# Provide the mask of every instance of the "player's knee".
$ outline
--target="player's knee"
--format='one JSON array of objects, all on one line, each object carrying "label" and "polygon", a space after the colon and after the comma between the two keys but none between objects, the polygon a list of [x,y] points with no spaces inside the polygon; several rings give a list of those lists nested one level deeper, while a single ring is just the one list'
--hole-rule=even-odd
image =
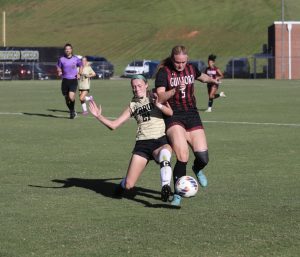
[{"label": "player's knee", "polygon": [[197,170],[202,170],[206,165],[207,167],[207,165],[209,161],[208,151],[206,150],[207,151],[195,152],[194,155],[195,155],[194,168]]},{"label": "player's knee", "polygon": [[80,96],[80,100],[81,102],[85,102],[85,96]]},{"label": "player's knee", "polygon": [[187,162],[189,157],[189,152],[184,150],[179,150],[181,151],[177,151],[176,154],[177,160],[181,161],[182,162]]}]

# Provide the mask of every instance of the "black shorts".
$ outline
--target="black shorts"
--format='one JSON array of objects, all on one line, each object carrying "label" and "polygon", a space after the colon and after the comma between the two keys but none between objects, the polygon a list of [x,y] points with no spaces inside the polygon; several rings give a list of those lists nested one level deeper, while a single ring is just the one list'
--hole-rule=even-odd
[{"label": "black shorts", "polygon": [[168,137],[164,136],[157,139],[143,140],[137,140],[134,148],[132,152],[132,154],[135,154],[143,157],[147,159],[148,160],[153,160],[153,151],[164,145],[168,144],[167,138]]},{"label": "black shorts", "polygon": [[183,127],[187,132],[199,129],[203,129],[203,125],[199,114],[197,110],[189,110],[191,111],[176,113],[174,113],[173,116],[166,117],[165,120],[166,130],[175,125],[179,125]]},{"label": "black shorts", "polygon": [[61,90],[63,95],[66,96],[67,96],[69,92],[73,92],[75,93],[77,89],[78,84],[78,80],[76,79],[69,79],[63,78],[61,86]]},{"label": "black shorts", "polygon": [[219,88],[219,84],[207,84],[207,88],[209,92],[212,88],[212,87],[216,87],[218,89]]}]

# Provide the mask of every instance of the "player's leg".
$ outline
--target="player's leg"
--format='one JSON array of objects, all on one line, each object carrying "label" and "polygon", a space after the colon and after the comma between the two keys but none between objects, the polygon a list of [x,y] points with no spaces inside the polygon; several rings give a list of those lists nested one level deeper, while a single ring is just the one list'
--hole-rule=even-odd
[{"label": "player's leg", "polygon": [[68,84],[66,79],[63,79],[61,85],[61,90],[63,97],[64,95],[65,101],[65,102],[70,112],[70,100],[68,95],[69,91]]},{"label": "player's leg", "polygon": [[162,187],[161,192],[161,197],[162,201],[167,202],[171,193],[171,189],[170,185],[172,176],[171,159],[171,155],[172,151],[171,146],[167,144],[166,144],[162,146],[153,151],[153,156],[156,161],[160,164],[161,186]]},{"label": "player's leg", "polygon": [[204,129],[196,129],[198,130],[194,130],[187,132],[187,139],[193,150],[195,157],[194,163],[193,166],[193,170],[198,179],[199,182],[202,187],[206,187],[208,183],[203,171],[204,167],[208,164],[209,159],[208,154],[208,149],[206,137]]},{"label": "player's leg", "polygon": [[127,172],[126,177],[121,181],[120,185],[116,188],[115,195],[117,197],[121,197],[122,193],[126,190],[129,190],[134,187],[138,179],[142,173],[148,162],[148,161],[145,157],[135,154],[133,154],[130,161]]},{"label": "player's leg", "polygon": [[80,90],[79,93],[80,95],[79,96],[83,112],[82,113],[83,115],[87,115],[88,113],[86,102],[86,97],[88,93],[88,90]]},{"label": "player's leg", "polygon": [[[186,129],[179,125],[175,125],[170,127],[167,131],[167,135],[173,150],[175,152],[177,159],[176,163],[174,167],[173,174],[174,185],[176,184],[177,180],[181,177],[186,175],[186,168],[189,156],[189,151],[188,144],[186,138]],[[178,206],[180,205],[181,197],[175,193],[174,196],[173,200],[171,204],[174,205]]]},{"label": "player's leg", "polygon": [[77,114],[75,110],[75,100],[76,96],[77,84],[78,83],[76,79],[72,80],[69,80],[69,91],[68,96],[70,100],[70,119],[74,119],[77,115]]},{"label": "player's leg", "polygon": [[211,96],[212,88],[213,86],[210,84],[207,85],[208,95],[208,99],[209,97],[208,103],[208,107],[206,111],[206,112],[210,112],[212,111],[213,99]]}]

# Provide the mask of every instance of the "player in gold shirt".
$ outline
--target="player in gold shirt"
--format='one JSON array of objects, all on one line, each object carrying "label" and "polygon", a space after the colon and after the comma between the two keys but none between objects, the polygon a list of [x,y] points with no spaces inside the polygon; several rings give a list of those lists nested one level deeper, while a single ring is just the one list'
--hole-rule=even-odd
[{"label": "player in gold shirt", "polygon": [[97,75],[91,67],[86,57],[83,57],[82,60],[82,64],[83,66],[82,71],[80,75],[79,84],[79,95],[82,107],[83,112],[82,113],[83,115],[87,115],[88,113],[86,103],[86,101],[89,101],[93,99],[93,97],[92,96],[88,96],[88,94],[90,90],[90,79],[95,76]]},{"label": "player in gold shirt", "polygon": [[132,153],[132,155],[126,176],[121,182],[116,191],[116,196],[122,196],[123,191],[133,188],[149,161],[153,159],[160,164],[161,180],[162,184],[161,195],[161,199],[166,202],[169,198],[171,191],[170,184],[172,175],[172,171],[170,163],[171,155],[171,148],[167,140],[165,133],[165,124],[163,118],[163,114],[169,116],[173,115],[173,111],[167,102],[164,106],[158,102],[157,94],[150,94],[148,90],[148,84],[146,78],[141,75],[134,75],[131,80],[131,87],[134,96],[129,104],[118,118],[114,120],[111,120],[102,115],[102,108],[93,101],[90,102],[89,107],[91,113],[103,124],[112,130],[116,129],[127,121],[132,117],[134,117],[138,126],[136,136],[136,143]]}]

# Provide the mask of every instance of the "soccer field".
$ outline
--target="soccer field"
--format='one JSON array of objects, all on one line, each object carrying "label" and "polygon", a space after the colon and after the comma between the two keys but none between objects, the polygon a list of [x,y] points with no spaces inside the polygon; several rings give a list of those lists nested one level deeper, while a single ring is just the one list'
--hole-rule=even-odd
[{"label": "soccer field", "polygon": [[[297,257],[300,251],[300,160],[300,81],[250,80],[224,80],[221,87],[229,97],[215,100],[213,113],[204,113],[207,103],[206,84],[196,83],[196,96],[209,144],[210,162],[206,169],[209,181],[207,189],[201,189],[195,198],[183,199],[181,209],[172,209],[168,204],[160,202],[160,180],[159,167],[150,162],[138,183],[131,198],[112,199],[112,190],[125,174],[135,139],[136,124],[133,119],[116,131],[110,131],[91,116],[69,120],[60,90],[60,81],[28,81],[0,82],[1,97],[0,106],[1,149],[0,184],[0,257],[56,256],[65,257],[131,256],[228,257],[265,257],[272,256]],[[120,114],[131,98],[129,80],[92,81],[92,94],[97,102],[102,104],[104,116],[115,117]],[[192,176],[191,165],[193,159],[191,155],[187,173]],[[78,99],[75,107],[80,110]],[[176,163],[173,156],[172,167]]]}]

